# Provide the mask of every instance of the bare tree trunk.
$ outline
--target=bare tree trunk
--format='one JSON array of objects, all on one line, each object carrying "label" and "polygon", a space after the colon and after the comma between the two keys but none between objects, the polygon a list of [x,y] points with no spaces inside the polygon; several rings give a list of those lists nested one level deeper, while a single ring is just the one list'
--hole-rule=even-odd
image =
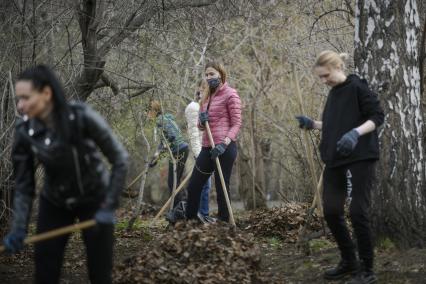
[{"label": "bare tree trunk", "polygon": [[[419,65],[420,71],[419,69],[420,77],[420,89],[421,103],[423,117],[426,109],[426,97],[425,93],[426,75],[425,69],[426,71],[426,13],[422,12],[420,14],[420,24],[421,34],[419,42]],[[418,6],[418,11],[425,11],[426,7],[426,1],[419,1]],[[423,133],[423,143],[426,143],[426,133]]]},{"label": "bare tree trunk", "polygon": [[[132,229],[135,222],[140,215],[142,210],[142,206],[145,186],[145,183],[149,169],[149,160],[147,154],[145,157],[144,164],[144,168],[143,173],[141,179],[136,207],[135,207],[130,220],[129,221],[127,228],[126,228],[128,231]],[[146,153],[150,153],[150,148],[151,150],[150,144],[145,134],[143,126],[142,118],[139,119],[139,124],[141,132],[142,138],[146,151]]]},{"label": "bare tree trunk", "polygon": [[[0,90],[1,91],[0,96],[0,228],[8,228],[7,227],[7,222],[10,216],[12,204],[12,187],[13,183],[12,174],[12,166],[10,157],[12,145],[11,141],[13,133],[16,115],[15,101],[13,89],[12,76],[10,71],[7,77],[9,77]],[[3,232],[0,230],[0,238]]]},{"label": "bare tree trunk", "polygon": [[143,1],[123,22],[118,19],[113,20],[118,21],[120,28],[116,32],[109,34],[105,41],[103,36],[98,34],[99,29],[105,13],[106,0],[74,0],[74,8],[78,16],[78,21],[80,26],[83,51],[83,68],[71,87],[70,93],[85,101],[95,89],[97,83],[105,71],[104,69],[107,57],[112,48],[119,45],[141,26],[147,23],[156,15],[164,10],[166,11],[192,7],[200,7],[212,5],[218,0],[193,0],[163,1],[163,5],[158,5],[157,1]]},{"label": "bare tree trunk", "polygon": [[[43,30],[47,31],[48,35],[45,40],[45,44],[41,46],[42,52],[44,56],[41,59],[42,62],[45,61],[49,63],[49,64],[53,64],[55,61],[55,48],[54,50],[55,42],[55,36],[54,38],[55,31],[55,27],[53,23],[54,19],[51,17],[47,11],[44,11],[40,13],[41,15],[41,19]],[[52,2],[50,2],[50,6],[52,7]]]},{"label": "bare tree trunk", "polygon": [[355,47],[355,64],[359,73],[369,81],[373,90],[377,91],[382,102],[386,115],[384,127],[378,131],[381,139],[381,159],[379,163],[379,177],[377,187],[373,192],[373,229],[378,236],[388,236],[402,246],[425,245],[426,235],[425,206],[425,169],[423,136],[424,128],[420,97],[420,83],[418,42],[421,35],[418,10],[415,0],[397,1],[386,1],[358,0],[356,6]]},{"label": "bare tree trunk", "polygon": [[[421,81],[420,86],[423,111],[426,104],[426,99],[424,95],[424,90],[426,79],[425,69],[426,65],[426,13],[422,12],[419,14],[420,24],[420,36],[418,48],[419,48],[419,59],[420,77]],[[426,11],[423,9],[426,9],[426,5],[425,1],[419,1],[418,6],[418,11]]]},{"label": "bare tree trunk", "polygon": [[[251,158],[257,154],[252,153],[251,148],[247,150],[243,151],[242,148],[242,143],[240,142],[239,152],[238,159],[238,170],[240,183],[239,188],[240,194],[245,206],[245,209],[250,209],[266,207],[266,201],[264,193],[264,188],[261,187],[264,186],[264,178],[262,181],[260,171],[264,172],[264,168],[263,165],[257,165],[256,168],[257,177],[253,180],[253,172]],[[253,199],[255,199],[256,207],[252,207],[254,206]],[[257,153],[258,157],[261,157],[260,153]]]},{"label": "bare tree trunk", "polygon": [[261,142],[262,164],[263,164],[262,169],[263,170],[262,175],[264,187],[264,190],[265,200],[269,200],[268,197],[271,198],[272,193],[277,188],[272,184],[278,180],[278,176],[274,175],[274,170],[273,165],[271,159],[272,155],[271,144],[271,139],[267,139],[263,138]]},{"label": "bare tree trunk", "polygon": [[251,187],[252,207],[253,209],[257,207],[256,204],[256,186],[257,168],[258,166],[256,162],[257,153],[257,149],[255,131],[255,109],[254,105],[256,100],[252,98],[253,102],[252,103],[250,114],[250,119],[251,125],[250,130],[250,134],[251,157]]}]

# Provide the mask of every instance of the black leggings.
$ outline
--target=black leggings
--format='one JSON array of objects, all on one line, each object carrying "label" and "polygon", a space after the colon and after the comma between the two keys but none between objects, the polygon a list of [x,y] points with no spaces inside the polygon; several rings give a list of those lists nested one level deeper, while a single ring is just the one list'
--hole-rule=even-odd
[{"label": "black leggings", "polygon": [[[176,160],[176,170],[177,182],[176,187],[178,187],[185,169],[185,163],[186,163],[189,151],[188,147],[184,147],[186,148],[181,149],[176,153],[174,153],[174,157]],[[168,185],[170,193],[172,193],[173,187],[173,175],[174,177],[173,168],[173,164],[170,160],[169,162],[168,179]],[[180,201],[185,200],[186,198],[186,193],[183,189],[175,196],[174,203],[174,207]]]},{"label": "black leggings", "polygon": [[350,205],[349,207],[350,217],[354,230],[358,245],[359,258],[363,261],[366,269],[372,269],[374,256],[369,217],[370,198],[374,174],[375,161],[362,161],[335,168],[326,168],[324,172],[324,192],[323,196],[324,210],[324,216],[340,250],[343,259],[351,261],[355,259],[355,247],[353,243],[344,219],[344,205],[348,195],[348,191],[350,191]]},{"label": "black leggings", "polygon": [[[92,284],[96,283],[112,283],[111,274],[112,270],[113,244],[113,231],[114,229],[112,225],[97,225],[83,231],[82,234],[86,249],[89,277]],[[48,284],[59,283],[65,247],[68,241],[69,235],[59,237],[36,243],[35,246],[35,283],[40,284]],[[70,210],[56,206],[41,196],[40,200],[39,211],[37,226],[37,234],[75,223],[76,217],[80,221],[84,221],[93,218],[98,206],[83,206]]]},{"label": "black leggings", "polygon": [[[204,184],[205,184],[214,170],[217,197],[218,211],[218,218],[223,221],[229,222],[229,214],[218,171],[216,169],[216,162],[211,159],[210,151],[211,147],[203,147],[198,157],[187,189],[188,193],[187,218],[195,218],[199,209],[201,192]],[[231,142],[223,155],[219,156],[219,159],[225,182],[229,197],[229,184],[234,162],[237,156],[237,146],[235,142]]]}]

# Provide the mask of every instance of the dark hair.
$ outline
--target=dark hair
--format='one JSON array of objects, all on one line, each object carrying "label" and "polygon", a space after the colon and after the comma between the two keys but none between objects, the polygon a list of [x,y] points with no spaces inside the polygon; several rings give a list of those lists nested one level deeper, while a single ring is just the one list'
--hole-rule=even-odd
[{"label": "dark hair", "polygon": [[34,89],[38,91],[42,91],[46,87],[50,87],[52,91],[53,105],[53,116],[56,130],[62,140],[69,141],[71,136],[70,132],[70,127],[69,118],[71,111],[66,99],[63,87],[59,80],[51,68],[45,65],[38,65],[29,68],[25,70],[17,77],[17,81],[30,81]]}]

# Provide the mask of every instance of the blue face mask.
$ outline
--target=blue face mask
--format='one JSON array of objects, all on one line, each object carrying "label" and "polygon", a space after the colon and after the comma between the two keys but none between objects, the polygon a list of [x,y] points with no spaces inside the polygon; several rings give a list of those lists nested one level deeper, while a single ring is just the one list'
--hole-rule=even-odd
[{"label": "blue face mask", "polygon": [[219,78],[210,78],[212,79],[208,79],[207,82],[210,88],[214,89],[218,87],[220,85],[221,81],[221,79]]}]

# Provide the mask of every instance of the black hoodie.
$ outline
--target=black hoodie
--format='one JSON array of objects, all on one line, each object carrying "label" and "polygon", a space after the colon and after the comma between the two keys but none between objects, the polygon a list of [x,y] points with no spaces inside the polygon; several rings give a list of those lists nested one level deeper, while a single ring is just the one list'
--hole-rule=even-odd
[{"label": "black hoodie", "polygon": [[369,89],[367,82],[356,75],[349,75],[344,82],[332,88],[329,93],[322,117],[322,137],[320,145],[320,149],[321,157],[326,166],[331,168],[344,165],[358,161],[367,160],[379,160],[379,146],[377,130],[359,137],[358,143],[350,156],[344,157],[337,153],[337,143],[343,135],[354,128],[358,127],[368,120],[374,121],[377,129],[383,123],[384,119],[384,114],[379,101],[377,95]]}]

